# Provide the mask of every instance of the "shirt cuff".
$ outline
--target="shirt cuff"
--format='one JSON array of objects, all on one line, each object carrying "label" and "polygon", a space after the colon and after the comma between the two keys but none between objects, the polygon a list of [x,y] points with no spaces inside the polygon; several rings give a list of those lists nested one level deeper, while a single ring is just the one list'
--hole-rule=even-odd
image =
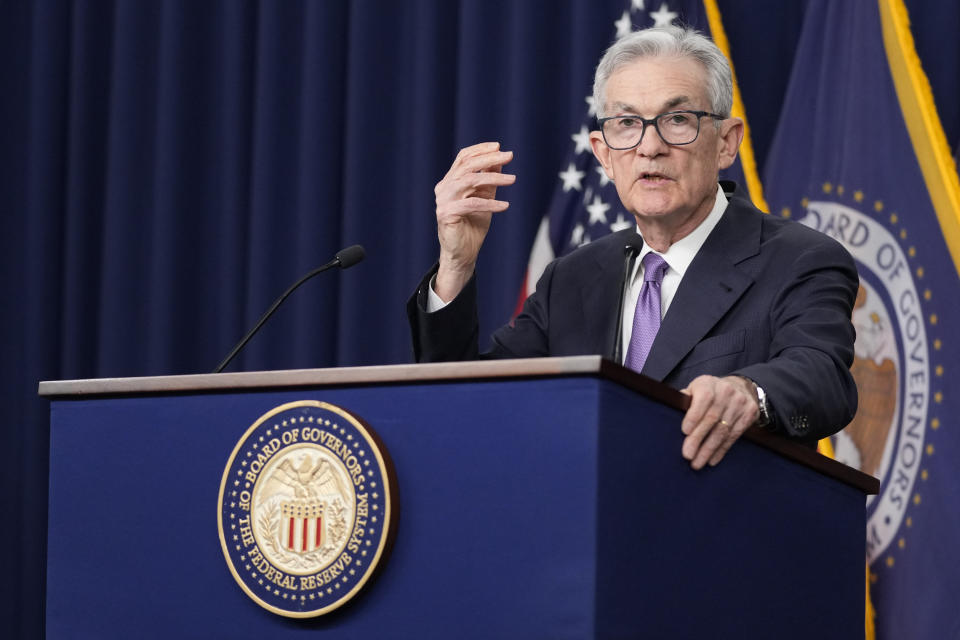
[{"label": "shirt cuff", "polygon": [[436,278],[436,274],[434,274],[430,280],[427,292],[427,299],[426,310],[429,314],[441,310],[450,303],[444,301],[436,294],[434,289]]}]

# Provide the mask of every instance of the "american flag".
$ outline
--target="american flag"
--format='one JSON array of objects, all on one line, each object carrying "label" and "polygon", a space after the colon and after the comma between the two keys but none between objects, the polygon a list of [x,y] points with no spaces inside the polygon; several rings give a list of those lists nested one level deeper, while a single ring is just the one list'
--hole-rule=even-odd
[{"label": "american flag", "polygon": [[[571,148],[558,173],[558,180],[547,212],[540,224],[528,262],[527,271],[517,306],[518,313],[524,299],[534,291],[536,283],[548,262],[609,233],[634,226],[634,217],[624,209],[613,185],[592,153],[588,133],[597,128],[597,113],[592,94],[585,97],[586,111],[578,129],[570,136]],[[712,36],[723,51],[730,57],[715,0],[692,1],[688,0],[632,0],[614,23],[615,40],[638,29],[676,24],[692,27]],[[760,208],[765,208],[750,146],[749,137],[745,137],[737,162],[723,173],[725,177],[747,185],[754,201]],[[746,120],[735,81],[734,115]]]}]

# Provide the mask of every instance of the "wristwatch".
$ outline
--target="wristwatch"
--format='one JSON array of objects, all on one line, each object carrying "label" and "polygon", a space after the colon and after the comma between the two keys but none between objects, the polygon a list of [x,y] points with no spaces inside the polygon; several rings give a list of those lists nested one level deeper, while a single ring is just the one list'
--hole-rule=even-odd
[{"label": "wristwatch", "polygon": [[753,382],[757,398],[759,410],[759,414],[756,423],[758,427],[763,428],[768,427],[771,422],[771,417],[769,403],[766,394],[762,387]]},{"label": "wristwatch", "polygon": [[742,376],[741,377],[752,385],[758,406],[759,412],[755,425],[761,428],[767,428],[772,422],[770,406],[765,391],[756,382],[749,378]]}]

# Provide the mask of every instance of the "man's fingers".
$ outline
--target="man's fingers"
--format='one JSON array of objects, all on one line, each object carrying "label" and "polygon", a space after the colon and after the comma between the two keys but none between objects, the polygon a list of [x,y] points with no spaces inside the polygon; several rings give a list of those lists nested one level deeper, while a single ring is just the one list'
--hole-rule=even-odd
[{"label": "man's fingers", "polygon": [[712,386],[704,383],[706,382],[698,378],[691,383],[690,390],[692,396],[691,404],[686,413],[681,425],[682,432],[687,436],[684,440],[681,451],[682,455],[688,460],[694,460],[703,442],[714,426],[721,418],[722,414],[714,404],[714,392]]},{"label": "man's fingers", "polygon": [[501,148],[499,142],[492,141],[479,143],[462,148],[458,153],[454,162],[473,156],[493,151],[497,151]]},{"label": "man's fingers", "polygon": [[716,466],[723,458],[734,442],[728,440],[720,445],[710,458],[708,462],[709,466]]},{"label": "man's fingers", "polygon": [[458,175],[465,173],[480,172],[499,172],[502,166],[510,162],[513,158],[513,152],[509,151],[493,151],[456,160],[451,169],[451,173]]},{"label": "man's fingers", "polygon": [[703,445],[704,440],[710,435],[719,424],[721,419],[721,414],[715,411],[712,407],[692,428],[685,439],[682,448],[682,455],[689,460],[693,460]]},{"label": "man's fingers", "polygon": [[740,415],[738,419],[731,424],[731,431],[727,436],[720,444],[710,457],[708,464],[713,467],[718,464],[729,450],[733,444],[749,427],[753,421],[750,413],[744,415]]},{"label": "man's fingers", "polygon": [[516,175],[510,174],[483,172],[472,172],[459,176],[446,179],[435,186],[435,194],[438,199],[445,197],[452,199],[465,196],[470,192],[482,188],[508,186],[516,182]]},{"label": "man's fingers", "polygon": [[681,424],[682,432],[687,436],[682,447],[682,454],[689,460],[693,460],[702,443],[716,423],[720,421],[723,415],[722,408],[715,403],[715,396],[712,386],[705,384],[698,377],[691,385],[692,397],[691,404]]},{"label": "man's fingers", "polygon": [[[511,185],[515,182],[516,176],[512,174],[490,173],[483,172],[479,173],[470,173],[460,177],[443,181],[437,185],[435,191],[438,214],[442,215],[450,210],[450,206],[470,202],[475,203],[479,199],[493,200],[498,187]],[[492,209],[482,206],[478,211],[497,211],[503,209]]]},{"label": "man's fingers", "polygon": [[438,214],[439,218],[454,217],[458,217],[472,213],[495,213],[505,211],[509,206],[509,202],[487,198],[475,197],[463,198],[446,204]]},{"label": "man's fingers", "polygon": [[516,179],[515,174],[509,174],[490,172],[472,172],[461,177],[457,180],[474,187],[485,186],[507,186],[513,184]]},{"label": "man's fingers", "polygon": [[[685,414],[681,427],[683,433],[688,436],[693,433],[697,426],[704,422],[708,410],[714,402],[715,394],[711,384],[700,378],[698,378],[691,382],[688,388],[691,398],[691,404]],[[721,414],[715,414],[713,418],[719,419]],[[704,426],[710,426],[711,422]]]},{"label": "man's fingers", "polygon": [[724,420],[720,420],[709,430],[709,434],[696,451],[694,456],[691,461],[692,468],[697,469],[701,469],[713,456],[730,436],[731,430],[731,425]]}]

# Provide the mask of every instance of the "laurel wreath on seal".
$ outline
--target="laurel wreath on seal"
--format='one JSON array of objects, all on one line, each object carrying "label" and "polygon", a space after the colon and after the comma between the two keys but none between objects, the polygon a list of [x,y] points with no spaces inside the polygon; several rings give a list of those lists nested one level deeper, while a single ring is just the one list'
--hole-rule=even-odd
[{"label": "laurel wreath on seal", "polygon": [[318,565],[327,563],[339,547],[347,532],[344,503],[339,499],[335,499],[330,506],[330,514],[329,535],[327,543],[322,547],[306,553],[290,552],[281,546],[279,533],[281,519],[279,506],[275,500],[264,505],[257,520],[257,530],[276,563],[294,569],[314,570]]}]

